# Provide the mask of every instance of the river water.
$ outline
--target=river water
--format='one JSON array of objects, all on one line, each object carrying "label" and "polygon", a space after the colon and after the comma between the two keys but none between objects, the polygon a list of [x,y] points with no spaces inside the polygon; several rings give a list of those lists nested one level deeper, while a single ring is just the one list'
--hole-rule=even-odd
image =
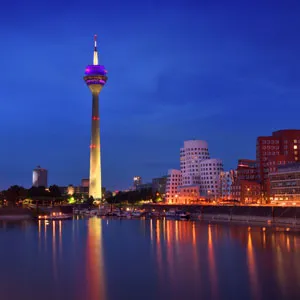
[{"label": "river water", "polygon": [[199,222],[164,220],[122,220],[102,219],[96,218],[45,223],[45,221],[33,222],[26,221],[17,223],[0,221],[0,300],[33,300],[37,299],[48,300],[105,300],[188,299],[226,299],[230,300],[265,299],[300,299],[300,235],[289,233],[278,233],[263,231],[258,227],[252,227],[250,231],[247,226],[233,225],[211,225]]}]

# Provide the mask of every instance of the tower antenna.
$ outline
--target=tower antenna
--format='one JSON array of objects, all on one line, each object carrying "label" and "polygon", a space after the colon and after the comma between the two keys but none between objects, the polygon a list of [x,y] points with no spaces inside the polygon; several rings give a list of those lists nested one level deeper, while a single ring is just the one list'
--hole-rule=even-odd
[{"label": "tower antenna", "polygon": [[97,44],[97,36],[95,33],[94,38],[94,50],[93,61],[93,65],[98,65],[98,59]]}]

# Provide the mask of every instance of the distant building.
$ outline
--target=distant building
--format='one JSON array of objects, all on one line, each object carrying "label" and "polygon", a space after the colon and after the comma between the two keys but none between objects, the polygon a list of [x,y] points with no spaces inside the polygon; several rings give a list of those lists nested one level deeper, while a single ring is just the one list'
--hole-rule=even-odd
[{"label": "distant building", "polygon": [[146,183],[137,185],[136,190],[148,189],[152,189],[152,182],[150,183]]},{"label": "distant building", "polygon": [[142,184],[142,180],[141,176],[134,176],[133,179],[133,188],[136,189],[137,189],[138,186]]},{"label": "distant building", "polygon": [[87,187],[88,189],[89,185],[89,179],[82,179],[81,182],[81,187]]},{"label": "distant building", "polygon": [[276,171],[269,173],[270,187],[270,199],[271,203],[276,203],[294,204],[292,205],[300,204],[300,163],[296,163],[278,166]]},{"label": "distant building", "polygon": [[166,192],[166,190],[167,176],[163,176],[161,177],[152,179],[152,189],[153,193],[157,192],[164,197]]},{"label": "distant building", "polygon": [[47,170],[42,168],[39,166],[33,170],[33,175],[32,186],[35,187],[45,187],[45,189],[48,185],[48,172]]}]

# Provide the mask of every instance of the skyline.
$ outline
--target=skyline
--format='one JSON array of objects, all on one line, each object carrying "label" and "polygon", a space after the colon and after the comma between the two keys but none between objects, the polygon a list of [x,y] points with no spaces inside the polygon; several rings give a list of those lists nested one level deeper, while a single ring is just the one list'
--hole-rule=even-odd
[{"label": "skyline", "polygon": [[[298,116],[300,89],[300,62],[299,21],[300,4],[295,1],[287,1],[279,5],[269,1],[246,1],[242,4],[236,1],[195,4],[191,1],[166,1],[162,4],[157,1],[142,3],[136,1],[107,3],[99,5],[100,12],[86,7],[75,1],[71,8],[66,2],[54,1],[46,10],[38,6],[36,1],[29,1],[24,7],[17,1],[12,4],[7,3],[0,12],[2,36],[6,46],[1,49],[2,54],[1,67],[2,114],[0,123],[2,142],[0,153],[0,190],[14,184],[30,186],[32,171],[38,164],[49,170],[49,184],[79,184],[82,178],[88,178],[90,133],[90,94],[82,78],[82,72],[87,64],[92,63],[91,41],[94,34],[98,32],[99,63],[109,68],[110,78],[100,100],[101,124],[103,185],[109,189],[123,189],[132,183],[133,176],[140,175],[144,181],[166,174],[169,168],[179,168],[179,150],[184,140],[195,139],[206,140],[212,156],[223,160],[225,169],[236,167],[238,158],[255,158],[256,136],[268,135],[279,129],[299,128]],[[95,7],[97,2],[91,1],[88,7]]]}]

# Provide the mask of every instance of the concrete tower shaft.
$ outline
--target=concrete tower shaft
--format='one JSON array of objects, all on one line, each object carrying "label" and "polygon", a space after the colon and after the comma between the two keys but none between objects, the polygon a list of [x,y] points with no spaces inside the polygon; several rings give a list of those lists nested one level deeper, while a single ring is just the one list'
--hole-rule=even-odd
[{"label": "concrete tower shaft", "polygon": [[89,187],[89,196],[91,196],[95,199],[102,199],[102,187],[101,164],[101,159],[100,136],[100,125],[99,102],[99,95],[101,91],[107,80],[107,72],[104,66],[98,65],[98,57],[96,37],[95,35],[94,42],[94,53],[93,64],[86,67],[84,79],[90,90],[92,94],[92,116],[91,133],[90,156],[90,164]]}]

